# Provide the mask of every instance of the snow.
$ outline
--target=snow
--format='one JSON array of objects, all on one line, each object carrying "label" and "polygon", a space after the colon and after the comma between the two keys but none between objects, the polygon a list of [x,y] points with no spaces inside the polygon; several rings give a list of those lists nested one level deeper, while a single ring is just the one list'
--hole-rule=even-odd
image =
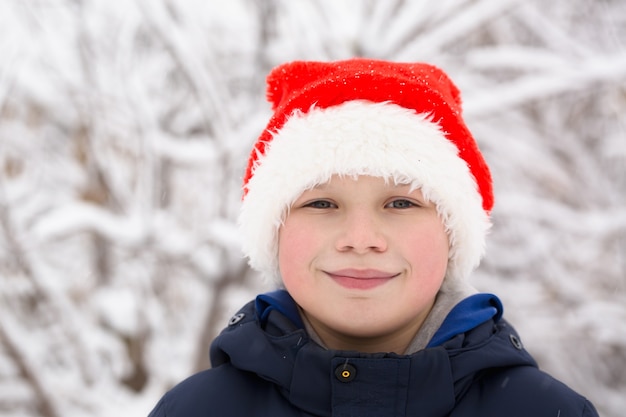
[{"label": "snow", "polygon": [[447,70],[463,92],[466,119],[493,171],[496,201],[487,256],[471,281],[480,289],[498,294],[504,301],[505,313],[541,366],[590,398],[605,417],[621,416],[626,405],[626,133],[626,3],[579,0],[425,1],[352,0],[286,1],[137,0],[130,2],[54,0],[0,3],[0,415],[28,417],[145,416],[165,390],[205,365],[209,342],[242,304],[268,286],[249,270],[240,252],[236,218],[241,196],[241,179],[250,147],[270,116],[263,79],[273,65],[295,59],[342,59],[356,54],[404,61],[429,60]]},{"label": "snow", "polygon": [[39,240],[44,241],[53,240],[85,231],[94,231],[112,240],[116,240],[120,244],[129,246],[136,245],[145,238],[145,232],[142,226],[142,219],[138,216],[117,216],[95,205],[82,203],[60,207],[49,213],[33,227],[33,232]]}]

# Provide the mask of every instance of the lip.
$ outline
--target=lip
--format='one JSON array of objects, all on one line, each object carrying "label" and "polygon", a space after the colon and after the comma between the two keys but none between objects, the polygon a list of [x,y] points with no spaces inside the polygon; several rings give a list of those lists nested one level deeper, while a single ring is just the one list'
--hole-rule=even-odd
[{"label": "lip", "polygon": [[345,288],[365,290],[374,288],[383,285],[399,275],[398,273],[391,273],[374,269],[340,269],[342,270],[329,271],[325,271],[328,276],[333,279],[336,283]]}]

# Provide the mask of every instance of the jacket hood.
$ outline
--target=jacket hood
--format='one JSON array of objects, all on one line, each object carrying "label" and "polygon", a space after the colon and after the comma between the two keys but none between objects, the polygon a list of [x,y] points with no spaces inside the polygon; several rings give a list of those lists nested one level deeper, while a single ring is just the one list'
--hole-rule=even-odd
[{"label": "jacket hood", "polygon": [[335,370],[349,365],[356,366],[361,374],[370,373],[372,380],[388,379],[395,382],[388,386],[388,392],[380,392],[381,385],[376,385],[376,395],[397,396],[398,383],[412,394],[404,407],[423,415],[440,415],[451,409],[469,388],[474,379],[490,369],[515,366],[536,366],[535,361],[523,348],[516,332],[502,317],[502,306],[497,297],[489,294],[476,294],[460,302],[448,315],[427,348],[410,355],[399,355],[392,353],[367,354],[358,352],[327,350],[312,341],[305,331],[295,303],[287,293],[283,291],[260,296],[242,308],[229,322],[229,326],[216,338],[211,347],[211,361],[214,368],[227,363],[241,370],[256,374],[261,378],[275,384],[284,397],[296,407],[316,415],[331,415],[331,377]]}]

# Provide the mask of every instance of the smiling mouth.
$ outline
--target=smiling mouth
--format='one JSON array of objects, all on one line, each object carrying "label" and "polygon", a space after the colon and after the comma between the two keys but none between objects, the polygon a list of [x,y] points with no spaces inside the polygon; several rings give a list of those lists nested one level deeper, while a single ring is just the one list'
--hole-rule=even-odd
[{"label": "smiling mouth", "polygon": [[392,273],[371,269],[364,270],[350,269],[327,272],[325,273],[338,284],[344,288],[365,290],[378,287],[387,283],[400,274],[396,273]]}]

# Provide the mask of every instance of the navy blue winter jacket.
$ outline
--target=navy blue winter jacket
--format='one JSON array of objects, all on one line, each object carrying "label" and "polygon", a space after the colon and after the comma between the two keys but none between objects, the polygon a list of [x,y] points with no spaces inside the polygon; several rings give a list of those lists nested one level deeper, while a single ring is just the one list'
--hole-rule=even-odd
[{"label": "navy blue winter jacket", "polygon": [[239,311],[212,345],[210,354],[213,367],[187,379],[168,392],[155,407],[149,417],[278,417],[289,416],[384,417],[388,416],[441,417],[591,417],[599,416],[591,403],[560,382],[539,370],[534,360],[524,349],[514,329],[503,319],[500,301],[493,295],[479,294],[462,301],[451,311],[427,348],[411,355],[399,355],[391,353],[369,354],[354,352],[327,350],[310,340],[299,317],[296,305],[285,291],[260,296]]}]

